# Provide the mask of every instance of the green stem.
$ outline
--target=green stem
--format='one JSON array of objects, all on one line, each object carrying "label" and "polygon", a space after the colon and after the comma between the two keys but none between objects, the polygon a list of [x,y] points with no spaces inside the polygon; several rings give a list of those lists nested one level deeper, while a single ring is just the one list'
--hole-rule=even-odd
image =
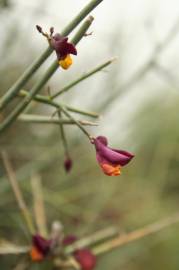
[{"label": "green stem", "polygon": [[92,137],[86,130],[85,128],[84,130],[84,128],[79,121],[78,121],[72,116],[71,115],[66,109],[67,108],[63,107],[60,103],[59,105],[59,109],[71,120],[75,122],[77,126],[81,129],[84,134],[87,135],[88,139],[89,138],[90,141]]},{"label": "green stem", "polygon": [[[1,99],[0,104],[0,111],[13,99],[22,88],[33,75],[49,56],[52,52],[54,50],[50,47],[48,47],[40,57],[35,61],[32,64],[21,76],[15,83],[6,93]],[[61,33],[61,35],[65,36],[69,35],[84,18],[104,0],[91,0],[81,11],[67,26]]]},{"label": "green stem", "polygon": [[[34,123],[51,124],[55,124],[60,125],[58,124],[67,125],[72,125],[76,124],[74,121],[66,119],[59,119],[46,116],[37,115],[31,114],[21,114],[18,118],[19,121],[30,123]],[[80,124],[86,126],[84,125],[93,126],[98,126],[98,124],[96,123],[83,120],[77,120]]]},{"label": "green stem", "polygon": [[[59,125],[60,129],[61,137],[63,144],[65,152],[66,157],[68,158],[70,157],[69,154],[68,145],[66,137],[65,132],[63,125],[63,124],[60,123]],[[59,120],[60,120],[62,119],[61,112],[59,109],[58,112]]]},{"label": "green stem", "polygon": [[[58,109],[58,107],[59,107],[57,102],[51,100],[51,97],[47,97],[42,95],[36,95],[33,99],[38,102],[49,105]],[[98,118],[99,116],[100,115],[95,112],[89,112],[81,110],[78,109],[65,104],[62,104],[64,108],[65,107],[68,110],[72,112],[88,116],[95,118]],[[24,97],[29,95],[30,94],[26,91],[24,90],[21,90],[19,94],[19,96]]]},{"label": "green stem", "polygon": [[73,87],[84,80],[91,76],[100,71],[104,68],[112,63],[115,59],[114,58],[110,60],[109,60],[98,66],[93,69],[85,74],[81,76],[77,79],[72,82],[63,88],[61,89],[51,97],[53,99],[62,94],[68,91]]},{"label": "green stem", "polygon": [[98,118],[99,116],[100,115],[94,112],[88,112],[78,109],[72,107],[68,105],[63,105],[66,109],[72,112],[88,116],[95,118]]},{"label": "green stem", "polygon": [[[22,102],[18,105],[4,121],[0,126],[0,132],[1,132],[5,129],[12,124],[19,115],[26,107],[34,97],[42,88],[51,77],[57,69],[59,66],[58,62],[56,59],[54,62],[48,69],[44,75],[34,86],[29,92],[29,95],[24,98]],[[88,16],[90,17],[84,22],[79,30],[74,37],[71,42],[75,44],[76,45],[82,38],[91,24],[93,20],[93,18],[92,16]]]}]

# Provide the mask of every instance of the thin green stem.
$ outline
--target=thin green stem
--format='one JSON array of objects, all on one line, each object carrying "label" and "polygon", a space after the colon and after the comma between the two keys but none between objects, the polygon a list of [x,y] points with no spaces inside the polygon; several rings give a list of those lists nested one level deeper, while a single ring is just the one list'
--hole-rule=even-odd
[{"label": "thin green stem", "polygon": [[[4,121],[0,126],[0,132],[1,132],[12,124],[19,115],[26,107],[31,101],[33,98],[42,88],[51,77],[57,69],[59,66],[58,62],[56,59],[55,61],[49,68],[44,75],[34,86],[29,92],[29,95],[24,98],[22,102],[18,105]],[[72,40],[72,44],[73,43],[76,45],[82,38],[91,24],[93,20],[93,16],[89,16],[83,24]]]},{"label": "thin green stem", "polygon": [[115,227],[110,227],[96,232],[91,235],[85,237],[77,241],[69,246],[65,248],[65,254],[67,255],[72,254],[75,250],[83,248],[88,247],[95,244],[99,242],[101,242],[109,238],[111,238],[115,236],[119,235],[119,230]]},{"label": "thin green stem", "polygon": [[93,248],[93,251],[95,255],[99,255],[110,251],[114,249],[140,239],[147,236],[158,232],[170,226],[179,222],[179,215],[177,212],[177,214],[163,220],[146,226],[140,229],[130,232],[127,234],[123,234],[111,240],[105,242]]},{"label": "thin green stem", "polygon": [[[60,129],[61,137],[63,144],[65,152],[66,157],[69,158],[69,152],[68,145],[66,137],[65,132],[63,125],[63,124],[60,123],[59,125]],[[62,118],[61,112],[62,111],[58,110],[58,115],[60,121]]]},{"label": "thin green stem", "polygon": [[[48,124],[55,124],[60,125],[58,124],[67,125],[72,125],[76,124],[73,120],[65,119],[52,118],[52,117],[38,115],[30,114],[21,114],[18,118],[19,121],[28,123],[32,123],[39,124],[37,123]],[[82,120],[77,120],[81,125],[88,126],[98,126],[98,124],[93,122]]]},{"label": "thin green stem", "polygon": [[71,120],[75,122],[77,126],[81,129],[84,134],[88,136],[86,137],[90,138],[88,139],[91,140],[92,136],[88,133],[86,129],[84,129],[84,128],[79,121],[78,121],[72,116],[71,115],[66,109],[66,108],[59,104],[59,109]]},{"label": "thin green stem", "polygon": [[[54,50],[50,47],[48,47],[41,56],[30,65],[20,77],[1,99],[0,104],[0,111],[12,100],[27,82],[50,55],[52,52]],[[86,16],[102,2],[104,0],[91,0],[81,11],[65,28],[61,33],[61,35],[66,36],[70,34]]]},{"label": "thin green stem", "polygon": [[72,112],[84,115],[95,118],[98,118],[99,116],[100,115],[95,112],[89,112],[85,111],[75,108],[72,107],[68,105],[63,105],[66,109]]},{"label": "thin green stem", "polygon": [[[98,118],[99,116],[100,115],[95,112],[89,112],[78,109],[65,104],[62,104],[64,108],[65,107],[68,110],[72,112],[84,115],[95,118]],[[51,97],[49,97],[41,95],[36,95],[33,99],[38,102],[49,105],[58,109],[58,103],[54,101],[51,100]],[[29,95],[29,93],[27,91],[23,90],[21,90],[19,94],[19,96],[24,97]]]},{"label": "thin green stem", "polygon": [[113,58],[94,68],[85,74],[81,76],[77,79],[72,82],[63,88],[58,91],[58,92],[51,96],[52,100],[53,99],[62,94],[68,91],[73,87],[89,77],[100,71],[112,63],[115,59],[116,58]]}]

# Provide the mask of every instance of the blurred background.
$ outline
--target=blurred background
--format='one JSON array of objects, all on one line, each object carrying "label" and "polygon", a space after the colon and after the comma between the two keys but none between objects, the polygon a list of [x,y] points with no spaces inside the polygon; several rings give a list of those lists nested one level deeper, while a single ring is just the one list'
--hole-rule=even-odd
[{"label": "blurred background", "polygon": [[[75,234],[80,237],[115,224],[123,232],[131,231],[161,219],[178,211],[179,196],[179,156],[178,152],[179,142],[178,114],[179,110],[178,82],[179,68],[178,54],[179,42],[179,19],[178,0],[159,0],[109,1],[105,0],[92,14],[96,18],[90,29],[94,34],[83,39],[78,46],[78,57],[74,57],[74,65],[67,72],[58,70],[48,84],[53,94],[82,74],[111,58],[118,57],[116,61],[102,71],[78,85],[58,99],[80,109],[99,112],[101,116],[97,121],[100,126],[87,128],[90,133],[96,135],[105,135],[109,140],[111,146],[127,150],[135,153],[135,158],[128,166],[124,168],[120,177],[108,177],[102,173],[96,161],[94,149],[76,126],[65,127],[73,161],[73,170],[67,175],[63,169],[64,153],[58,126],[51,125],[16,123],[3,134],[0,139],[1,148],[8,152],[24,195],[32,212],[33,202],[30,179],[33,173],[40,173],[43,183],[43,191],[49,230],[53,220],[59,220],[63,223],[65,232]],[[51,0],[28,1],[16,0],[0,0],[1,39],[0,48],[0,91],[2,96],[29,64],[42,53],[47,46],[45,39],[37,33],[35,25],[39,24],[47,31],[52,25],[59,33],[89,0]],[[156,234],[119,248],[99,258],[97,269],[156,270],[160,269],[175,270],[179,268],[178,246],[179,240],[179,226],[175,225]],[[0,171],[0,237],[18,244],[27,244],[29,237],[9,183],[1,160]],[[1,269],[13,269],[19,259],[17,256],[2,256],[0,262]],[[55,57],[53,53],[25,88],[30,89],[34,83],[45,71]],[[34,104],[28,112],[44,115],[51,115],[54,111],[44,105]],[[47,94],[47,86],[41,91]],[[84,120],[83,115],[76,118]]]}]

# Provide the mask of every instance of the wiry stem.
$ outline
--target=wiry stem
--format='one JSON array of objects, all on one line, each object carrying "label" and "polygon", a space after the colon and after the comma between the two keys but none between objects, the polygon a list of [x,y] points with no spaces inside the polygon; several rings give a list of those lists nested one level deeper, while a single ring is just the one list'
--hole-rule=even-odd
[{"label": "wiry stem", "polygon": [[87,131],[81,124],[81,123],[74,118],[66,109],[66,108],[59,104],[59,107],[62,112],[71,120],[75,122],[76,124],[82,131],[89,139],[90,141],[92,138],[92,137]]},{"label": "wiry stem", "polygon": [[108,252],[114,249],[119,247],[137,240],[149,235],[156,233],[162,230],[163,229],[168,227],[174,224],[179,222],[179,215],[178,213],[175,215],[170,217],[163,220],[149,225],[137,230],[131,232],[127,234],[120,235],[117,237],[98,246],[93,249],[93,252],[97,255],[104,254],[102,253]]},{"label": "wiry stem", "polygon": [[4,151],[2,151],[2,157],[7,174],[15,196],[17,202],[23,216],[28,228],[30,233],[33,234],[35,231],[31,216],[31,215],[23,198],[23,196],[19,187],[18,182],[16,178],[16,176],[9,159],[7,153]]},{"label": "wiry stem", "polygon": [[[29,95],[22,100],[22,101],[11,113],[4,121],[0,126],[0,132],[2,131],[9,126],[10,126],[13,121],[15,121],[18,116],[26,107],[31,101],[33,98],[42,88],[51,77],[57,69],[59,66],[58,62],[56,59],[54,62],[42,77],[34,86],[29,92]],[[93,18],[94,17],[90,16],[89,17],[83,24],[72,40],[72,43],[76,45],[82,38],[91,24],[93,20]]]},{"label": "wiry stem", "polygon": [[[76,125],[76,123],[72,120],[62,118],[62,119],[51,117],[38,115],[30,114],[21,114],[18,118],[18,120],[24,122],[28,123],[32,123],[39,124],[37,123],[48,124],[53,124],[60,125],[58,124],[67,125]],[[89,121],[81,120],[77,120],[81,125],[86,126],[98,126],[98,123],[91,122]]]},{"label": "wiry stem", "polygon": [[[49,46],[41,56],[27,69],[15,83],[6,93],[1,99],[0,104],[0,111],[12,100],[27,82],[44,62],[49,56],[52,53],[53,49]],[[104,0],[91,0],[81,11],[67,26],[61,33],[62,36],[66,36],[70,34],[83,19]]]},{"label": "wiry stem", "polygon": [[[33,99],[38,102],[49,105],[58,109],[58,103],[55,101],[51,100],[51,99],[50,95],[49,97],[41,95],[37,94],[39,95],[36,95]],[[62,104],[64,108],[65,107],[68,110],[72,112],[84,115],[95,118],[98,118],[99,116],[100,115],[95,112],[89,112],[75,108],[65,104]],[[21,90],[19,94],[20,97],[24,97],[29,95],[29,93],[27,91],[23,90]]]},{"label": "wiry stem", "polygon": [[[66,159],[67,158],[69,158],[70,157],[69,152],[68,145],[65,132],[63,125],[64,124],[59,123],[61,124],[59,124],[61,137],[63,144],[65,152]],[[58,112],[59,120],[60,120],[62,119],[61,112],[59,109]]]},{"label": "wiry stem", "polygon": [[47,237],[47,223],[46,219],[44,203],[43,196],[42,184],[41,180],[41,176],[38,174],[33,174],[31,177],[31,184],[33,197],[34,209],[35,218],[37,227],[39,234],[43,236],[43,237]]},{"label": "wiry stem", "polygon": [[98,72],[100,71],[112,63],[115,59],[114,57],[113,59],[111,59],[96,67],[90,71],[85,74],[81,76],[77,79],[72,82],[63,88],[58,91],[53,95],[50,97],[53,99],[64,93],[68,91],[73,87],[81,82],[86,79]]}]

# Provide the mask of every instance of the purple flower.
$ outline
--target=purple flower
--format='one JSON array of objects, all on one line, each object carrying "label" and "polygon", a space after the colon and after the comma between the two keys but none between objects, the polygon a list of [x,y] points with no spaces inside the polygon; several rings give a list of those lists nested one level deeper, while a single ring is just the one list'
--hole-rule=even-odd
[{"label": "purple flower", "polygon": [[50,29],[50,34],[47,33],[43,31],[42,27],[38,25],[36,25],[36,29],[37,29],[39,33],[46,37],[49,43],[56,52],[59,64],[63,69],[67,69],[71,66],[73,62],[71,57],[70,54],[77,55],[77,51],[73,43],[68,42],[68,37],[65,37],[57,33],[53,35],[54,31],[54,29],[52,26]]},{"label": "purple flower", "polygon": [[32,237],[32,247],[30,253],[31,257],[33,261],[42,261],[48,254],[50,250],[52,241],[50,240],[48,240],[37,234]]},{"label": "purple flower", "polygon": [[98,162],[102,169],[105,174],[111,176],[115,176],[120,175],[121,172],[120,171],[121,167],[124,166],[130,162],[130,160],[135,156],[127,151],[115,149],[108,147],[108,143],[107,138],[103,136],[99,136],[99,137],[93,139],[92,143],[94,143],[96,150],[96,157]]},{"label": "purple flower", "polygon": [[77,51],[75,47],[72,43],[68,42],[68,37],[64,37],[59,34],[55,34],[55,35],[51,37],[51,42],[50,40],[51,45],[54,49],[56,52],[59,63],[60,66],[65,69],[68,69],[69,67],[72,63],[72,59],[70,55],[70,54],[77,55]]}]

